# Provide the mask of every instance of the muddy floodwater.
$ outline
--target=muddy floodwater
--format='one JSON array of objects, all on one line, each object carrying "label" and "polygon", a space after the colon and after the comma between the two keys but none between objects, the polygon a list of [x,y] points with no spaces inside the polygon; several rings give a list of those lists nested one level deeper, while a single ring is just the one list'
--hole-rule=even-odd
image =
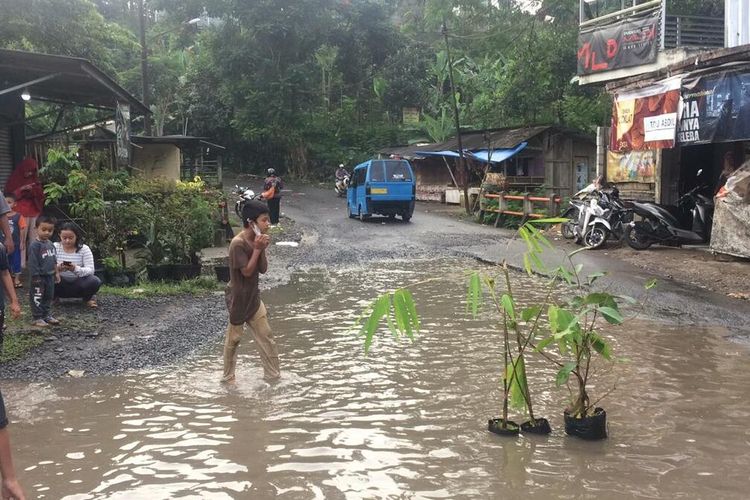
[{"label": "muddy floodwater", "polygon": [[[477,265],[469,261],[391,262],[362,270],[322,271],[296,274],[291,284],[264,294],[282,353],[283,381],[271,387],[260,380],[261,372],[252,341],[241,346],[237,386],[228,389],[219,384],[221,344],[177,366],[107,378],[63,379],[47,383],[3,381],[2,386],[11,419],[16,465],[30,498],[102,499],[221,498],[357,499],[362,498],[747,498],[750,451],[750,350],[718,329],[677,326],[641,319],[607,332],[617,354],[630,360],[600,373],[602,382],[591,389],[594,398],[616,383],[616,390],[600,404],[608,410],[610,439],[588,443],[564,435],[561,416],[568,390],[554,387],[552,369],[541,359],[530,360],[537,415],[547,417],[554,427],[552,436],[506,439],[486,432],[486,420],[500,415],[500,340],[487,311],[477,320],[465,314],[463,269]],[[348,329],[368,299],[391,286],[421,281],[429,276],[446,276],[414,288],[424,326],[417,343],[397,342],[386,332],[376,339],[371,356],[363,356],[361,340]],[[539,294],[541,283],[518,275],[517,292],[529,298]]]}]

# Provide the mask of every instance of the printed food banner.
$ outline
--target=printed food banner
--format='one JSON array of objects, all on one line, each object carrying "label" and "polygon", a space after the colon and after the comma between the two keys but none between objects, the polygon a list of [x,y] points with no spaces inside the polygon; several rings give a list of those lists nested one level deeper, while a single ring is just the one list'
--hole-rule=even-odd
[{"label": "printed food banner", "polygon": [[607,157],[607,180],[610,182],[634,182],[651,183],[655,182],[655,176],[657,152],[653,150],[646,151],[633,151],[625,153],[621,153],[609,151]]},{"label": "printed food banner", "polygon": [[725,142],[750,139],[750,72],[746,71],[728,71],[684,79],[681,90],[683,103],[678,132],[678,141],[684,145],[706,143]]},{"label": "printed food banner", "polygon": [[610,136],[610,150],[619,152],[669,148],[674,148],[680,102],[680,77],[673,77],[637,90],[629,91],[617,94],[614,101],[612,119],[612,128]]},{"label": "printed food banner", "polygon": [[584,75],[650,63],[656,60],[659,41],[657,35],[660,24],[659,11],[640,19],[623,21],[603,27],[581,32],[578,38],[578,75]]}]

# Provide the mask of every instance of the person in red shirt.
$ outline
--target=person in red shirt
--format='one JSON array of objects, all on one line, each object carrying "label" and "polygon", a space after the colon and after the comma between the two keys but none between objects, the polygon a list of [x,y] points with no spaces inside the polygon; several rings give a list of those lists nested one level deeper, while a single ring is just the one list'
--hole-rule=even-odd
[{"label": "person in red shirt", "polygon": [[[21,239],[24,249],[29,248],[29,242],[33,242],[36,238],[35,223],[36,219],[42,212],[45,200],[43,188],[38,176],[38,162],[33,158],[27,157],[17,165],[6,183],[4,192],[13,195],[16,200],[15,211],[21,214],[25,219],[27,229],[22,232]],[[21,256],[21,265],[25,266],[26,258],[25,249]]]}]

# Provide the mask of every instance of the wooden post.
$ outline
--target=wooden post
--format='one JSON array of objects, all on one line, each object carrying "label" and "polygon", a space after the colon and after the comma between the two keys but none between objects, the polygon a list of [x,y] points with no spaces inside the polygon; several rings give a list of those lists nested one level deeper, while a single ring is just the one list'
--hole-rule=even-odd
[{"label": "wooden post", "polygon": [[530,199],[529,200],[530,195],[528,192],[523,194],[523,198],[524,196],[523,203],[523,210],[524,218],[528,218],[531,213],[533,213],[533,205]]},{"label": "wooden post", "polygon": [[561,199],[558,195],[552,194],[549,199],[548,206],[548,213],[550,217],[558,217],[560,213],[560,203]]}]

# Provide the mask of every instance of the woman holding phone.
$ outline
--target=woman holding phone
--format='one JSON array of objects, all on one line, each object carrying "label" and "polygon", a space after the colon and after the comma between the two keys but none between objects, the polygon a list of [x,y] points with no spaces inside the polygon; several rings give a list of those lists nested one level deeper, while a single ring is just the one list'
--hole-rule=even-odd
[{"label": "woman holding phone", "polygon": [[267,273],[268,265],[266,250],[270,243],[270,237],[266,234],[270,226],[269,210],[267,205],[258,199],[246,202],[242,210],[242,216],[244,229],[232,239],[229,249],[230,280],[226,290],[226,301],[229,314],[229,324],[226,335],[223,357],[224,367],[222,382],[229,383],[234,382],[238,347],[246,324],[250,327],[258,349],[263,367],[265,381],[275,381],[280,377],[279,360],[276,344],[268,322],[266,308],[260,297],[259,284],[259,275]]},{"label": "woman holding phone", "polygon": [[97,308],[98,306],[94,298],[101,285],[100,279],[94,275],[94,259],[90,247],[84,244],[78,226],[68,221],[59,228],[60,242],[54,243],[58,268],[60,272],[61,280],[55,287],[54,298],[81,298],[86,305],[91,308]]}]

